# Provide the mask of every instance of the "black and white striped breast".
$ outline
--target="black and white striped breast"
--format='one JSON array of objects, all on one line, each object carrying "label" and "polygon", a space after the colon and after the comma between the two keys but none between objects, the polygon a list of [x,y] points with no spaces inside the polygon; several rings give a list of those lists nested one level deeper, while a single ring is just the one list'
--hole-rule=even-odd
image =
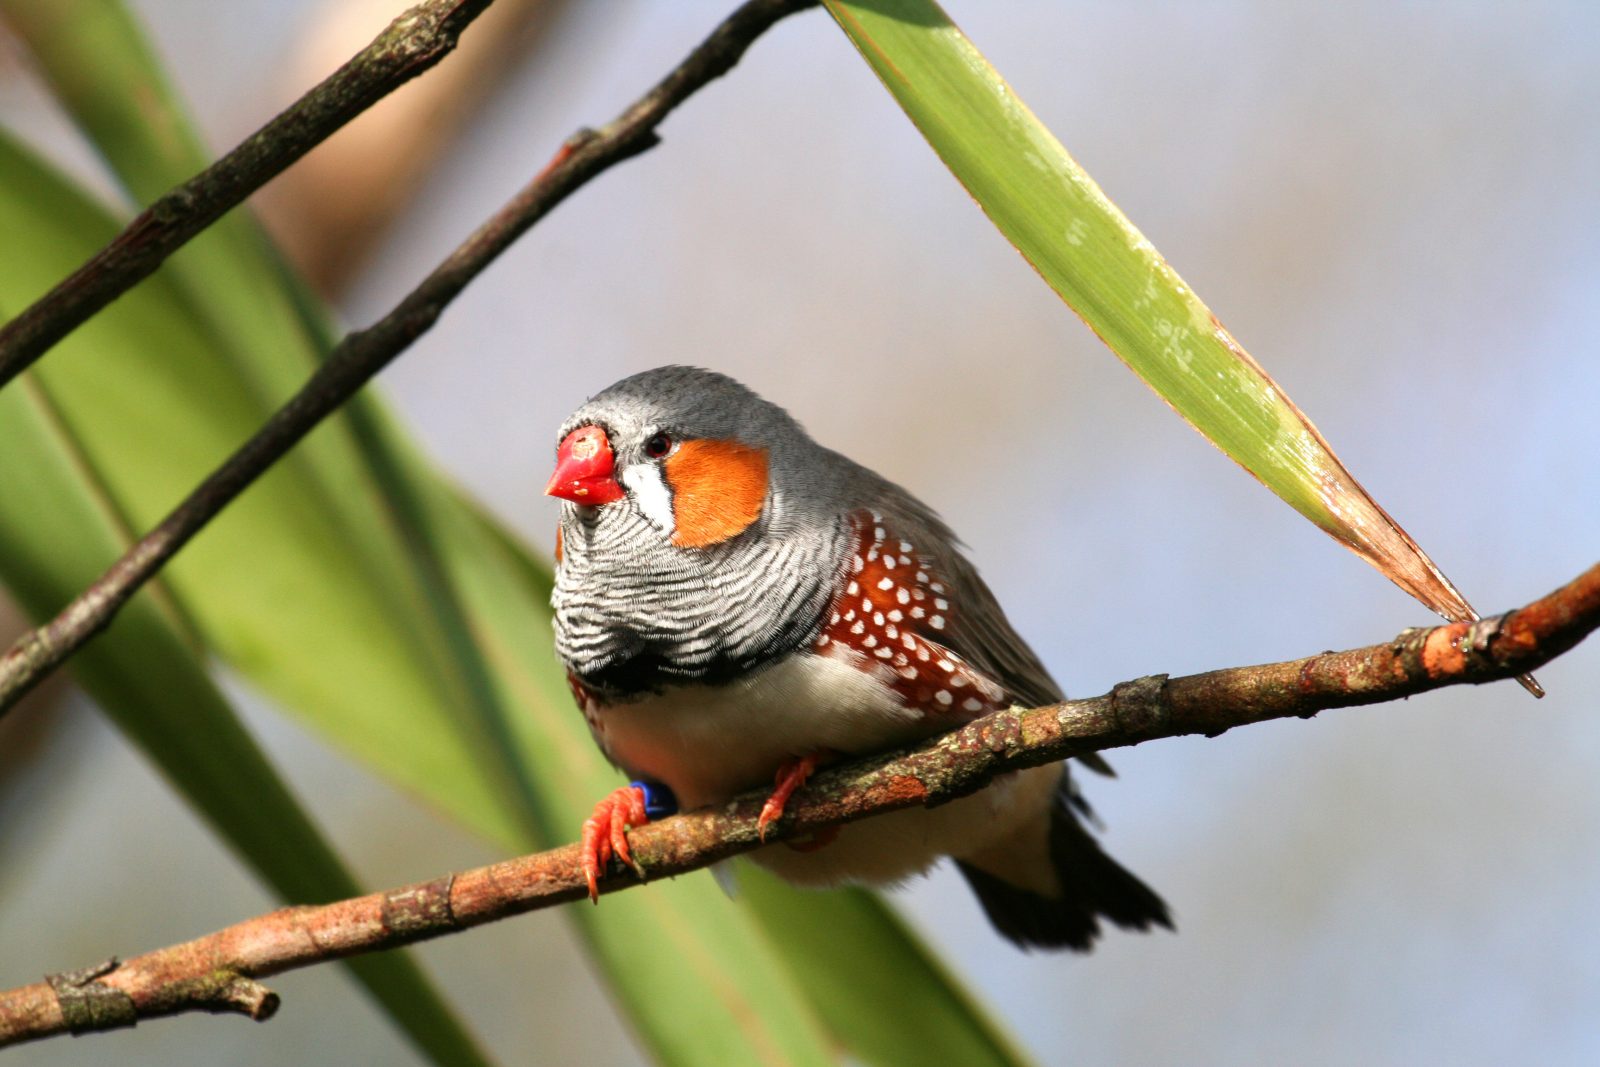
[{"label": "black and white striped breast", "polygon": [[557,652],[569,670],[604,700],[613,701],[687,682],[721,683],[814,643],[851,548],[851,529],[843,519],[829,527],[777,532],[765,517],[734,539],[704,548],[681,548],[666,542],[653,524],[632,508],[576,509],[563,527],[563,557],[553,595]]}]

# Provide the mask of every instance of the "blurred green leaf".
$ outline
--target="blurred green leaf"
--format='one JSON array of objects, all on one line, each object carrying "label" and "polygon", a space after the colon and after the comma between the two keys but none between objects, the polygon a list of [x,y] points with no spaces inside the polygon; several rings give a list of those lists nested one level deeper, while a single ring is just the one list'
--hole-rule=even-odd
[{"label": "blurred green leaf", "polygon": [[1470,606],[1408,535],[1369,497],[1306,418],[1111,201],[933,0],[824,0],[827,9],[930,144],[991,220],[1054,290],[1121,359],[1185,419],[1282,499],[1439,614],[1452,619],[1477,618]]},{"label": "blurred green leaf", "polygon": [[[244,859],[287,900],[313,903],[363,893],[301,809],[209,678],[195,635],[167,587],[158,581],[126,607],[112,627],[73,660],[73,671],[95,699]],[[34,618],[46,618],[100,574],[130,543],[127,515],[106,488],[47,384],[57,369],[54,362],[45,374],[28,374],[0,396],[0,576]],[[101,241],[109,230],[55,175],[0,136],[0,232],[7,233],[9,255],[0,258],[0,309],[20,306],[41,291],[36,271],[51,272],[56,258],[78,241]],[[418,1047],[441,1063],[487,1063],[408,953],[345,962]],[[116,313],[95,319],[63,344],[57,359],[66,364],[101,355],[138,366],[137,348],[171,344],[182,353],[187,330],[185,316],[159,281],[120,302]],[[113,429],[128,423],[158,426],[175,415],[142,392],[110,397],[95,421]]]},{"label": "blurred green leaf", "polygon": [[[411,786],[487,834],[524,849],[565,839],[588,812],[582,807],[617,784],[585,735],[565,763],[544,755],[550,774],[544,791],[562,802],[540,810],[538,836],[525,828],[514,796],[491,791],[493,776],[471,753],[470,722],[454,714],[374,595],[346,536],[321,524],[290,461],[265,477],[195,540],[166,573],[173,599],[198,620],[200,632],[250,630],[253,654],[234,661],[249,677],[302,694],[309,718],[385,771],[398,769]],[[160,273],[78,331],[31,374],[49,390],[55,422],[72,438],[82,469],[105,479],[107,506],[128,514],[128,525],[146,527],[260,418],[233,378],[206,354],[207,339]],[[826,1040],[782,967],[708,880],[622,898],[583,918],[585,931],[611,967],[613,984],[664,1062],[731,1062],[780,1050],[783,1062],[829,1063]],[[29,255],[11,258],[3,292],[30,295],[110,235],[112,228],[54,177],[8,146],[0,169],[3,227]],[[523,699],[570,701],[555,669],[544,606],[521,595],[514,607],[540,629],[543,638],[511,650]],[[477,589],[521,589],[471,558],[471,545],[455,553]],[[517,716],[524,723],[544,721],[583,730],[581,717],[564,705],[559,715]],[[428,516],[428,520],[478,536],[475,517]],[[157,736],[155,758],[181,764],[198,753],[166,748]],[[59,584],[37,603],[53,611],[76,590]],[[103,550],[81,574],[84,585],[117,553]],[[25,584],[38,558],[18,556],[18,581]],[[8,525],[25,534],[29,511],[7,513]],[[385,687],[392,703],[375,705],[368,687]],[[638,945],[675,945],[677,952],[638,953]],[[426,478],[416,485],[427,500],[442,490]],[[216,798],[203,792],[194,799],[209,811]],[[685,962],[703,978],[685,982]]]},{"label": "blurred green leaf", "polygon": [[[904,921],[876,894],[858,889],[802,893],[755,864],[741,862],[738,871],[739,899],[765,918],[768,934],[785,949],[797,980],[811,991],[819,1013],[835,1031],[850,1035],[852,1052],[864,1061],[882,1067],[924,1067],[931,1062],[971,1066],[1025,1064],[1031,1060],[926,950]],[[906,1039],[906,1019],[914,1020],[918,1040]],[[848,984],[836,980],[841,973],[851,975]]]}]

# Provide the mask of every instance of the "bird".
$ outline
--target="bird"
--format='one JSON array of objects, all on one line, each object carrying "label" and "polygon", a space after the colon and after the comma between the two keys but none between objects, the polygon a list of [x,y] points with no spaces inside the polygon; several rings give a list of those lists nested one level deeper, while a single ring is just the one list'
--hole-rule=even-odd
[{"label": "bird", "polygon": [[[814,440],[789,413],[721,372],[669,365],[624,378],[590,398],[560,425],[548,495],[561,499],[552,600],[556,651],[593,738],[608,760],[633,780],[601,800],[583,827],[581,861],[592,900],[613,859],[633,865],[626,831],[663,815],[718,804],[745,790],[772,785],[759,819],[763,835],[817,766],[894,748],[952,730],[1000,708],[1057,703],[1064,694],[1012,626],[946,523],[910,492]],[[1090,950],[1106,922],[1123,929],[1173,928],[1168,906],[1152,889],[1110,857],[1083,823],[1091,814],[1064,762],[1009,773],[975,794],[936,808],[908,808],[826,831],[806,841],[767,843],[751,857],[792,883],[807,886],[898,884],[951,856],[998,933],[1023,948]],[[1097,755],[1087,765],[1111,773]]]}]

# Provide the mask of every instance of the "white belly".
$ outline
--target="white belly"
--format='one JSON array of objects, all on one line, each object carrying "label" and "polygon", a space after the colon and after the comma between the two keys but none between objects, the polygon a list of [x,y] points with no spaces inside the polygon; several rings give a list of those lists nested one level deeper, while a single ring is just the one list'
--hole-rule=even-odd
[{"label": "white belly", "polygon": [[[843,658],[854,652],[842,651],[833,655],[799,655],[726,686],[680,686],[635,703],[592,709],[590,719],[594,735],[611,760],[634,776],[661,782],[673,790],[683,811],[718,804],[747,789],[771,785],[781,763],[825,748],[852,755],[884,750],[947,730],[954,723],[930,721],[920,710],[908,708],[875,676]],[[799,852],[779,844],[754,852],[753,858],[791,881],[815,885],[892,882],[923,871],[942,855],[964,856],[983,850],[1036,824],[1042,848],[1047,818],[1043,819],[1061,769],[1047,766],[1006,778],[973,796],[935,809],[908,809],[844,827],[836,840],[817,851]]]},{"label": "white belly", "polygon": [[720,803],[747,789],[770,784],[781,763],[824,749],[855,754],[887,749],[939,731],[917,710],[907,708],[874,676],[842,658],[856,654],[843,650],[838,655],[796,655],[766,669],[721,686],[691,685],[675,687],[635,703],[602,707],[591,712],[591,724],[597,740],[612,761],[631,774],[661,782],[672,788],[684,810]]}]

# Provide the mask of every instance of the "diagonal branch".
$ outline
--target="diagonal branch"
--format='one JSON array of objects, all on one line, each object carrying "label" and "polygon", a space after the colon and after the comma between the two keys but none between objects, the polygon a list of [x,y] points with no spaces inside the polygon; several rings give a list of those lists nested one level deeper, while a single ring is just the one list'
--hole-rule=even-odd
[{"label": "diagonal branch", "polygon": [[[972,793],[1003,774],[1093,751],[1194,733],[1215,736],[1234,727],[1286,716],[1309,717],[1329,708],[1385,702],[1440,687],[1510,678],[1541,666],[1600,627],[1599,563],[1560,590],[1500,617],[1406,631],[1388,643],[1285,662],[1174,678],[1158,675],[1123,683],[1102,696],[1033,709],[998,712],[918,747],[823,771],[789,801],[783,820],[766,835],[780,840],[894,809],[944,803]],[[66,1032],[77,1034],[134,1025],[140,1019],[191,1011],[234,1012],[265,1020],[276,1010],[279,999],[256,979],[354,954],[388,949],[585,897],[578,845],[568,846],[337,903],[279,909],[186,943],[66,973],[0,994],[0,1047]],[[654,878],[675,876],[760,846],[757,824],[766,791],[746,793],[721,809],[692,812],[637,829],[629,837],[634,859]],[[640,884],[635,873],[618,866],[602,884],[606,893]]]},{"label": "diagonal branch", "polygon": [[335,72],[197,176],[163,195],[131,220],[117,237],[15,318],[0,328],[0,387],[4,386],[83,322],[154,271],[181,246],[372,105],[408,81],[433,67],[454,49],[464,30],[493,0],[425,0],[396,18],[379,36]]},{"label": "diagonal branch", "polygon": [[603,128],[575,133],[542,171],[453,252],[388,314],[371,326],[346,336],[304,386],[216,471],[51,621],[21,637],[0,659],[0,715],[110,622],[123,604],[227,504],[433,325],[448,304],[512,242],[574,191],[610,167],[652,147],[657,142],[656,129],[666,116],[703,86],[729,71],[763,32],[785,16],[814,5],[815,0],[749,0],[724,21],[664,79]]}]

